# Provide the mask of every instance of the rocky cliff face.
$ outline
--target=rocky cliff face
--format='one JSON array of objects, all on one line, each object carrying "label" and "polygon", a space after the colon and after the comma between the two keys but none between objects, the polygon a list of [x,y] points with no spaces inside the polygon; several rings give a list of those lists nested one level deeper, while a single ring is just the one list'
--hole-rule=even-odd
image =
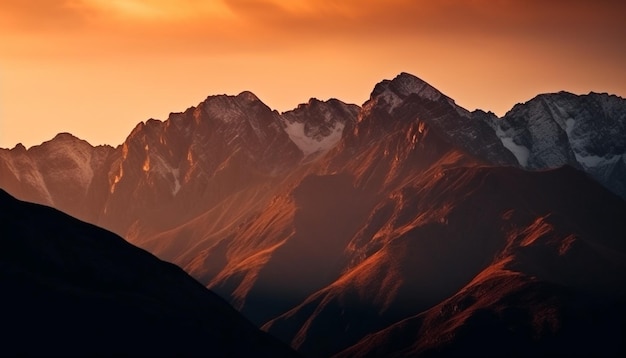
[{"label": "rocky cliff face", "polygon": [[116,232],[127,234],[130,229],[137,238],[144,229],[153,232],[153,228],[145,228],[143,222],[159,222],[162,230],[192,218],[229,196],[247,186],[259,185],[276,177],[291,169],[299,162],[303,155],[283,130],[281,117],[266,106],[251,93],[244,92],[236,96],[212,96],[196,107],[192,107],[183,113],[175,113],[165,122],[150,120],[137,126],[118,151],[108,176],[109,193],[100,222],[103,226],[114,228]]},{"label": "rocky cliff face", "polygon": [[4,189],[25,200],[61,208],[79,218],[93,222],[97,220],[103,201],[93,202],[92,199],[105,189],[103,183],[114,149],[109,146],[94,146],[67,133],[61,133],[51,140],[27,150],[20,144],[10,150],[0,149],[0,183]]},{"label": "rocky cliff face", "polygon": [[499,137],[516,156],[520,165],[528,169],[544,169],[568,165],[581,169],[605,186],[622,197],[626,197],[626,188],[622,179],[626,170],[626,140],[624,136],[626,129],[626,101],[620,97],[594,93],[579,96],[564,92],[553,94],[539,95],[525,104],[517,105],[500,120],[496,121],[495,129]]},{"label": "rocky cliff face", "polygon": [[516,165],[515,160],[511,154],[497,137],[489,125],[479,116],[474,115],[463,108],[456,105],[454,101],[417,77],[406,73],[402,73],[392,80],[383,81],[376,85],[369,101],[364,104],[364,113],[376,111],[375,118],[385,117],[385,112],[397,117],[401,116],[413,121],[423,121],[452,145],[460,148],[469,154],[495,165]]},{"label": "rocky cliff face", "polygon": [[299,105],[296,109],[282,113],[282,116],[286,131],[291,139],[302,151],[305,156],[315,154],[319,155],[324,153],[331,149],[339,142],[346,127],[349,129],[353,127],[360,108],[355,105],[349,105],[335,99],[322,102],[316,99],[311,99],[308,103]]}]

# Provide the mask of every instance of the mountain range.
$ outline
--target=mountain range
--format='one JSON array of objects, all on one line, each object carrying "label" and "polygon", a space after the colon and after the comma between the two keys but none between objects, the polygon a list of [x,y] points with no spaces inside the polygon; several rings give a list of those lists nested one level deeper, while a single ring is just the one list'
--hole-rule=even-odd
[{"label": "mountain range", "polygon": [[405,73],[377,84],[363,106],[313,99],[284,114],[270,109],[249,91],[235,96],[213,96],[181,113],[172,113],[166,121],[149,120],[136,126],[122,145],[96,147],[65,132],[38,146],[0,150],[0,187],[20,199],[52,206],[72,216],[107,229],[160,258],[180,266],[203,285],[220,295],[259,327],[310,356],[538,354],[597,353],[611,355],[623,353],[626,252],[626,100],[613,95],[593,93],[579,95],[563,92],[541,95],[514,107],[501,118],[487,111],[467,111],[432,86],[410,74]]}]

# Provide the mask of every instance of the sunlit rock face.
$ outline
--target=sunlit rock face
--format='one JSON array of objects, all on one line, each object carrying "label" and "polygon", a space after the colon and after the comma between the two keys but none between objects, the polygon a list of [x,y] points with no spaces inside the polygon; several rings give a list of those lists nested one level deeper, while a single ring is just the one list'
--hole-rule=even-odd
[{"label": "sunlit rock face", "polygon": [[[109,175],[110,194],[102,213],[101,224],[140,242],[142,236],[154,233],[154,229],[162,230],[173,227],[198,215],[247,186],[261,185],[283,175],[297,164],[303,155],[283,130],[281,117],[266,106],[250,92],[244,92],[236,96],[211,96],[196,107],[192,107],[183,113],[173,113],[166,122],[151,120],[136,127],[122,146]],[[144,222],[158,223],[159,227],[145,227]]]}]

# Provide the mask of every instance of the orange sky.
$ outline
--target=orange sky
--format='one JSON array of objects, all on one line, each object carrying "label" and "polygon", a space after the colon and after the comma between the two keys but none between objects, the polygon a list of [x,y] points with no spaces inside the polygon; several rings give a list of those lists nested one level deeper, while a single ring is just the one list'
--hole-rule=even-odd
[{"label": "orange sky", "polygon": [[12,148],[18,141],[29,147],[51,138],[58,132],[69,132],[94,144],[120,144],[138,122],[152,117],[165,120],[169,112],[182,111],[213,94],[234,94],[250,89],[270,107],[283,112],[313,97],[321,99],[335,98],[362,105],[377,82],[405,71],[424,79],[468,109],[482,108],[502,115],[516,103],[523,102],[540,93],[564,90],[576,93],[607,92],[626,97],[626,47],[625,2],[608,0],[279,0],[0,0],[0,148]]}]

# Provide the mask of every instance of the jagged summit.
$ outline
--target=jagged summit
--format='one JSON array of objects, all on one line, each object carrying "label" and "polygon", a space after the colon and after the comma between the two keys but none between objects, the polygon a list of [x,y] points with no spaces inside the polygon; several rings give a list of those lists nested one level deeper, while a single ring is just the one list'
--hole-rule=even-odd
[{"label": "jagged summit", "polygon": [[[176,172],[183,161],[196,164],[201,158],[209,167],[202,170],[211,173],[220,167],[232,153],[243,153],[272,172],[277,166],[271,163],[277,158],[286,158],[276,153],[287,152],[289,159],[277,167],[288,167],[302,158],[325,153],[336,146],[357,123],[360,138],[370,131],[374,139],[400,121],[422,121],[442,134],[448,142],[491,164],[520,166],[529,169],[546,169],[568,164],[591,173],[593,177],[624,197],[626,189],[619,176],[626,170],[626,137],[619,134],[626,132],[626,112],[623,98],[613,95],[592,92],[581,96],[564,91],[550,94],[541,94],[524,103],[517,104],[501,119],[492,113],[476,110],[471,113],[425,81],[407,72],[403,72],[392,78],[377,83],[363,108],[334,99],[324,101],[312,98],[292,110],[281,113],[270,108],[253,93],[247,90],[235,95],[222,94],[209,96],[195,107],[190,107],[183,112],[173,113],[164,121],[151,119],[139,123],[131,132],[127,141],[137,136],[143,138],[137,141],[135,151],[142,153],[142,163],[147,162],[146,153],[163,159],[168,172]],[[73,149],[85,154],[81,160],[69,160],[82,168],[95,165],[88,154],[94,146],[68,133],[60,133],[53,139],[27,150],[54,152]],[[154,159],[149,167],[157,171],[161,166]],[[19,166],[16,162],[8,166],[14,174]],[[172,179],[169,187],[178,188],[177,181]],[[19,145],[11,151],[18,153],[23,151]],[[365,118],[370,118],[372,123],[359,123]],[[110,160],[97,155],[97,161]]]},{"label": "jagged summit", "polygon": [[54,138],[54,139],[61,140],[81,140],[72,134],[67,132],[66,132],[59,132]]},{"label": "jagged summit", "polygon": [[455,102],[446,96],[429,84],[421,79],[409,73],[402,72],[392,80],[383,80],[376,85],[370,96],[369,103],[374,102],[378,103],[381,99],[389,105],[389,113],[396,108],[410,95],[415,94],[421,98],[433,101],[437,101],[444,98],[452,104]]},{"label": "jagged summit", "polygon": [[247,101],[249,102],[253,102],[257,101],[261,102],[261,101],[255,94],[250,91],[249,91],[245,90],[247,91],[243,91],[236,96],[236,98],[242,99]]},{"label": "jagged summit", "polygon": [[[56,134],[51,140],[45,141],[39,145],[34,145],[27,150],[38,150],[43,147],[48,147],[54,143],[57,145],[77,146],[75,145],[94,147],[90,143],[85,140],[78,137],[70,133],[66,132],[61,132]],[[18,144],[16,147],[20,146],[22,144]]]},{"label": "jagged summit", "polygon": [[[218,119],[224,123],[228,123],[232,121],[240,121],[246,119],[251,120],[259,119],[260,117],[250,115],[251,113],[268,112],[272,110],[255,95],[247,90],[235,96],[229,95],[217,95],[207,97],[205,101],[198,105],[198,108],[202,108],[207,115],[211,118]],[[266,115],[261,117],[267,117]]]},{"label": "jagged summit", "polygon": [[580,95],[562,91],[557,93],[541,94],[525,103],[515,105],[503,118],[494,122],[497,134],[516,155],[520,164],[527,169],[543,169],[569,165],[581,169],[622,197],[626,197],[626,186],[622,178],[626,171],[626,101],[618,96],[595,93]]},{"label": "jagged summit", "polygon": [[20,142],[21,143],[18,143],[10,150],[15,151],[22,152],[26,151],[26,147]]},{"label": "jagged summit", "polygon": [[377,84],[372,93],[372,96],[377,95],[377,92],[389,90],[398,95],[405,97],[411,94],[417,94],[424,98],[428,98],[434,100],[438,100],[442,95],[442,93],[426,82],[419,78],[411,74],[404,72],[402,72],[392,80],[384,80],[378,84]]},{"label": "jagged summit", "polygon": [[359,111],[360,107],[352,104],[348,104],[336,99],[330,99],[326,101],[322,101],[312,97],[307,103],[300,104],[296,109],[282,113],[282,117],[285,129],[290,138],[306,156],[316,153],[323,153],[334,147],[338,143],[342,136],[345,127],[355,122]]}]

